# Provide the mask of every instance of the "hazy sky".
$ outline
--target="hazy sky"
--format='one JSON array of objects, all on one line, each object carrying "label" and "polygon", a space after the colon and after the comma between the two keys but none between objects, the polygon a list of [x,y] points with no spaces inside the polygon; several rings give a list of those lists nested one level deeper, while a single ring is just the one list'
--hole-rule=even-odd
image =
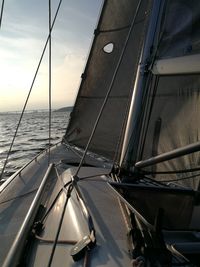
[{"label": "hazy sky", "polygon": [[[48,34],[48,0],[6,0],[5,2],[2,26],[0,30],[0,111],[8,111],[21,110],[29,90],[43,48]],[[63,0],[61,8],[52,35],[52,100],[53,108],[64,107],[62,106],[72,105],[76,96],[80,81],[80,76],[83,70],[93,36],[94,31],[102,4],[102,0]],[[28,104],[28,109],[40,109],[48,107],[48,50],[47,50]],[[56,8],[58,4],[59,0],[52,0],[52,17],[54,16]]]}]

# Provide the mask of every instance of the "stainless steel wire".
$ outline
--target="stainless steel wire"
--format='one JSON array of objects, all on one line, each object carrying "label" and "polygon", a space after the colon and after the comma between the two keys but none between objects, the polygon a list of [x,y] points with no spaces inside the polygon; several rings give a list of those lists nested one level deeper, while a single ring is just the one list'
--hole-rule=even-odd
[{"label": "stainless steel wire", "polygon": [[17,135],[18,131],[20,125],[26,108],[29,98],[33,88],[37,75],[45,53],[47,46],[48,45],[51,34],[52,31],[57,17],[58,13],[59,12],[62,1],[63,0],[60,0],[51,26],[50,29],[49,33],[44,46],[39,62],[34,75],[29,91],[24,105],[18,122],[17,125],[13,138],[11,142],[11,144],[4,163],[0,178],[0,181],[3,177],[3,176],[6,166],[8,162],[8,159],[10,155],[15,139]]},{"label": "stainless steel wire", "polygon": [[52,70],[51,65],[51,61],[52,63],[51,58],[52,53],[51,44],[51,38],[52,40],[51,35],[51,0],[49,0],[49,142],[48,165],[50,164],[50,157],[51,151],[50,153],[51,141],[51,121],[52,123],[51,114],[51,109],[52,111],[51,103],[52,99],[51,101],[51,89],[52,91],[51,84],[51,79],[52,81],[51,74]]},{"label": "stainless steel wire", "polygon": [[129,31],[124,44],[121,54],[115,69],[113,76],[106,94],[102,105],[98,114],[97,118],[95,122],[90,136],[86,146],[82,157],[78,167],[74,176],[75,179],[78,179],[78,174],[84,161],[86,155],[88,151],[88,149],[95,133],[99,122],[102,115],[105,107],[108,100],[114,84],[116,77],[123,59],[124,54],[126,50],[128,43],[129,40],[135,23],[136,18],[140,8],[142,1],[143,0],[140,0],[137,6],[136,11],[131,24],[130,27]]}]

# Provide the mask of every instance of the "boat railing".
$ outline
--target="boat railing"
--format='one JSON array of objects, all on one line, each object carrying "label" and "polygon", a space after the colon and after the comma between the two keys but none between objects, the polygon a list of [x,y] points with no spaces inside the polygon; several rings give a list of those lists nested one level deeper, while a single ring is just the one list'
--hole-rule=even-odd
[{"label": "boat railing", "polygon": [[[39,160],[38,159],[43,153],[48,152],[49,149],[45,149],[43,150],[39,153],[32,159],[28,162],[21,168],[17,171],[11,176],[3,182],[0,186],[0,194],[14,179],[18,176],[16,175],[20,175],[22,171],[26,169],[28,165],[29,166],[32,162]],[[54,145],[56,146],[61,143],[59,142]]]}]

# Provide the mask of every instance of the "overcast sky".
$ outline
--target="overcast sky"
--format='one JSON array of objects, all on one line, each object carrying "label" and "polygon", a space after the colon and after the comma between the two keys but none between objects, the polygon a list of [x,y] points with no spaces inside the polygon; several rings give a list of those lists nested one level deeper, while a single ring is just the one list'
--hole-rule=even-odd
[{"label": "overcast sky", "polygon": [[[8,111],[21,110],[27,95],[41,54],[48,34],[48,0],[6,0],[5,2],[2,26],[0,30],[0,111]],[[67,106],[73,104],[76,96],[80,81],[80,76],[83,70],[93,36],[93,32],[95,28],[102,4],[102,0],[63,0],[59,15],[54,28],[52,36],[52,98],[53,108]],[[46,54],[30,98],[27,109],[40,109],[48,107],[48,49]],[[59,0],[52,0],[52,17],[54,16]]]}]

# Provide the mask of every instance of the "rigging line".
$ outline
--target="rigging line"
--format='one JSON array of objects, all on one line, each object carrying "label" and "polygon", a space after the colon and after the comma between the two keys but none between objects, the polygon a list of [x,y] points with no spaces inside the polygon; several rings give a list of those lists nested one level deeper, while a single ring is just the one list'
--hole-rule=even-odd
[{"label": "rigging line", "polygon": [[90,252],[88,248],[87,247],[85,254],[83,263],[83,267],[88,267],[89,265],[89,258],[90,260],[89,254]]},{"label": "rigging line", "polygon": [[38,188],[37,188],[35,189],[34,189],[23,194],[10,198],[1,202],[0,201],[0,205],[3,204],[4,204],[11,201],[25,197],[26,197],[36,192],[37,192]]},{"label": "rigging line", "polygon": [[43,216],[41,220],[40,221],[40,222],[44,222],[44,221],[49,214],[56,203],[61,194],[62,193],[64,192],[67,196],[68,192],[66,188],[66,187],[71,186],[69,185],[73,182],[71,180],[66,183],[65,184],[63,180],[60,176],[56,167],[55,168],[56,175],[61,184],[61,188],[58,192],[51,204],[47,211],[46,212]]},{"label": "rigging line", "polygon": [[2,0],[1,10],[0,17],[0,28],[1,28],[3,16],[4,6],[4,2],[6,1]]},{"label": "rigging line", "polygon": [[6,157],[6,159],[4,163],[0,178],[0,181],[3,177],[3,176],[8,160],[9,157],[14,143],[16,137],[18,132],[19,127],[21,123],[25,110],[34,84],[39,70],[41,64],[47,47],[48,41],[49,43],[50,34],[52,31],[58,14],[62,1],[63,0],[60,0],[60,1],[57,8],[52,25],[50,31],[49,35],[48,36],[42,52],[38,65],[35,72],[34,77],[31,84],[26,100],[21,113],[20,118],[17,125],[10,147]]},{"label": "rigging line", "polygon": [[49,0],[49,143],[48,160],[48,166],[50,163],[50,155],[51,151],[50,153],[51,139],[51,71],[52,73],[51,68],[51,51],[52,53],[51,44],[51,38],[52,40],[51,35],[51,0]]},{"label": "rigging line", "polygon": [[198,176],[200,176],[200,173],[186,177],[179,178],[170,180],[162,180],[159,182],[165,183],[169,182],[173,182],[185,180],[194,178]]},{"label": "rigging line", "polygon": [[[150,76],[147,81],[147,85],[148,83],[149,85],[150,90],[146,90],[146,94],[145,92],[144,99],[148,98],[147,99],[146,104],[145,103],[143,104],[144,108],[142,110],[143,124],[142,122],[141,129],[141,142],[140,148],[138,152],[138,155],[140,158],[143,153],[145,144],[145,141],[148,133],[148,129],[152,112],[157,90],[157,85],[159,80],[156,76],[156,78],[154,82],[151,76]],[[152,97],[148,97],[149,94]]]},{"label": "rigging line", "polygon": [[101,176],[107,176],[110,174],[107,172],[108,173],[104,172],[106,173],[95,174],[90,176],[86,176],[79,178],[79,180],[80,182],[84,180],[95,178],[98,178],[95,180],[98,180],[104,182],[109,182],[106,180],[99,180],[98,177]]},{"label": "rigging line", "polygon": [[[104,29],[100,30],[97,29],[98,34],[99,33],[106,33],[119,31],[130,28],[131,26],[131,24],[129,24],[121,27],[109,29],[105,30],[107,29],[103,30]],[[135,23],[134,25],[136,25],[144,21],[144,19],[141,19],[136,22]]]},{"label": "rigging line", "polygon": [[200,167],[196,167],[198,168],[185,169],[172,171],[158,171],[154,172],[148,171],[142,171],[141,169],[141,173],[139,170],[139,173],[147,175],[154,174],[171,174],[186,173],[191,172],[200,171]]},{"label": "rigging line", "polygon": [[[65,188],[65,184],[63,180],[59,174],[57,168],[55,168],[56,174],[62,185],[63,190],[65,193],[67,198],[69,194],[69,188],[71,186],[72,186],[72,190],[71,191],[72,193],[73,188],[74,188],[77,198],[78,201],[82,209],[81,209],[83,214],[87,221],[90,234],[93,230],[94,232],[94,227],[92,219],[84,202],[80,191],[77,184],[72,182],[74,181],[72,180],[71,179],[71,184],[70,183],[68,189]],[[70,192],[70,196],[71,194]]]},{"label": "rigging line", "polygon": [[92,131],[86,146],[84,153],[82,157],[79,165],[74,176],[74,178],[78,179],[78,174],[81,168],[86,155],[90,144],[94,135],[103,112],[106,104],[110,95],[112,89],[117,75],[119,69],[123,59],[124,54],[128,44],[132,31],[140,6],[142,2],[142,0],[140,0],[137,6],[136,11],[133,18],[131,25],[122,50],[121,54],[114,72],[110,85],[107,92],[100,110],[96,120]]},{"label": "rigging line", "polygon": [[71,195],[71,193],[74,187],[73,188],[73,184],[70,184],[67,191],[68,191],[62,212],[59,222],[59,224],[57,230],[55,239],[53,245],[52,249],[48,263],[48,265],[46,266],[50,267],[52,263],[53,258],[55,251],[58,240],[58,239],[62,225],[66,209],[68,201]]},{"label": "rigging line", "polygon": [[[38,240],[45,243],[54,243],[54,240],[44,238],[36,234],[34,234],[34,237]],[[59,240],[58,239],[57,244],[65,244],[74,245],[79,241],[71,240]]]},{"label": "rigging line", "polygon": [[56,175],[61,185],[62,189],[65,193],[67,196],[68,192],[68,188],[67,190],[66,187],[69,183],[69,186],[72,181],[67,182],[67,184],[65,184],[63,180],[59,174],[58,170],[55,166],[55,169]]},{"label": "rigging line", "polygon": [[[40,222],[44,222],[44,221],[47,217],[56,203],[58,199],[61,194],[62,192],[63,194],[63,188],[61,188],[55,197],[50,206],[46,212],[43,216],[41,220],[40,221]],[[71,181],[68,182],[68,183],[63,186],[66,187],[70,185],[71,183]]]},{"label": "rigging line", "polygon": [[62,144],[66,146],[65,147],[69,150],[70,150],[76,155],[80,158],[83,156],[74,148],[76,147],[71,147],[73,146],[69,144],[65,138],[65,135],[62,140]]}]

